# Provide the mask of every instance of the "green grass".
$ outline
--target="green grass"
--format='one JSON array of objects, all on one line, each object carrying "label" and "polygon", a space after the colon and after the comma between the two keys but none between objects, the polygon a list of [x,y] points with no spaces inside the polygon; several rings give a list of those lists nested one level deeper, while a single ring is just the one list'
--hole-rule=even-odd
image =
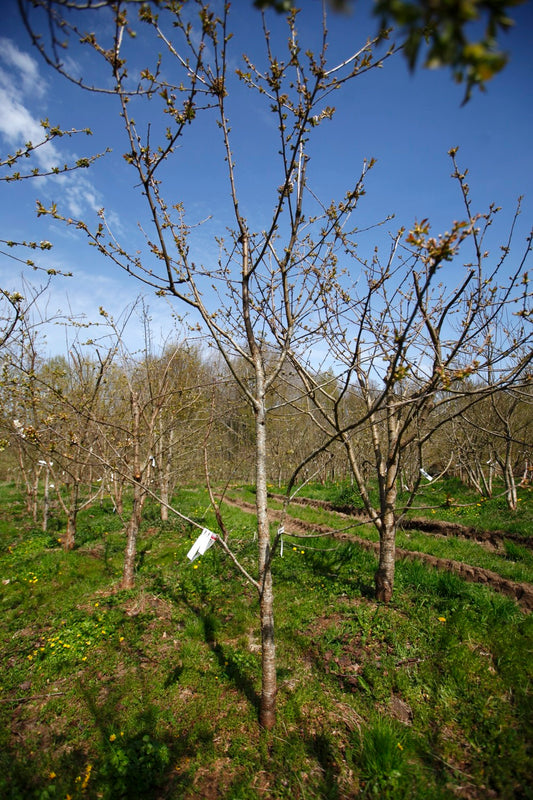
[{"label": "green grass", "polygon": [[[422,483],[409,516],[434,518],[462,524],[483,530],[496,531],[500,530],[509,533],[517,533],[527,537],[533,537],[533,515],[532,511],[533,495],[532,487],[518,487],[518,509],[514,512],[509,512],[505,498],[503,485],[495,480],[492,498],[481,497],[475,490],[466,487],[458,478],[443,478],[434,484]],[[351,504],[357,508],[363,508],[357,489],[349,484],[311,484],[304,486],[300,496],[324,499],[339,504]],[[377,490],[371,490],[370,494],[373,502],[378,502]],[[408,497],[400,493],[399,504]]]},{"label": "green grass", "polygon": [[[476,542],[455,536],[438,537],[415,530],[403,531],[399,530],[397,536],[398,547],[431,555],[440,558],[451,559],[495,572],[503,577],[513,581],[533,583],[533,550],[517,542],[504,540],[502,552],[495,552]],[[507,510],[504,515],[495,511],[502,503],[502,498],[481,502],[478,495],[476,503],[463,509],[451,509],[436,504],[449,495],[449,489],[455,487],[455,494],[463,501],[472,500],[472,493],[464,487],[457,487],[457,481],[447,481],[444,487],[433,487],[435,506],[426,510],[425,516],[430,519],[442,519],[472,526],[480,530],[497,530],[507,533],[523,534],[526,540],[530,532],[533,515],[533,501],[529,488],[521,490],[521,503],[514,515]],[[356,536],[375,541],[379,538],[375,526],[355,524],[351,529],[347,520],[323,509],[299,506],[295,504],[289,506],[289,516],[309,522],[327,525],[335,529],[345,529]],[[354,497],[352,487],[329,487],[330,501],[336,504],[347,503],[349,498],[356,509],[361,505]],[[329,486],[311,485],[301,496],[317,499],[326,499]],[[253,492],[248,488],[242,495],[249,503],[253,500]],[[468,511],[470,519],[460,518],[460,511]],[[272,501],[271,508],[281,508],[281,502]],[[490,520],[491,524],[484,528],[483,524]],[[415,516],[423,516],[419,509]]]},{"label": "green grass", "polygon": [[[395,596],[387,608],[372,600],[373,555],[354,545],[319,540],[285,547],[284,556],[274,561],[278,671],[278,724],[272,734],[259,730],[257,720],[260,665],[257,598],[217,546],[191,566],[185,556],[198,531],[178,522],[158,523],[156,506],[149,506],[140,542],[135,590],[119,591],[124,539],[119,520],[104,503],[81,514],[77,550],[64,554],[57,541],[63,523],[58,516],[47,535],[29,525],[14,486],[0,486],[3,519],[0,525],[0,656],[3,669],[0,681],[0,796],[7,800],[83,798],[299,798],[516,798],[531,798],[531,670],[532,620],[510,600],[450,574],[426,569],[420,562],[398,562]],[[233,548],[246,567],[254,572],[253,518],[233,508],[224,509]],[[189,488],[175,497],[175,506],[200,524],[216,528],[205,493]],[[500,563],[528,564],[525,552],[511,549]]]}]

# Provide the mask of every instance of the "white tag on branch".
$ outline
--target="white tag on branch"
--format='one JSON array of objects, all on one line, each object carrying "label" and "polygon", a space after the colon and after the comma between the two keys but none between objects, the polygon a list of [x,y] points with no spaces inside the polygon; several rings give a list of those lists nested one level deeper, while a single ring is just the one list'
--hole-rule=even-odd
[{"label": "white tag on branch", "polygon": [[424,478],[425,478],[429,481],[431,481],[433,480],[432,476],[427,473],[423,468],[420,468],[420,472]]},{"label": "white tag on branch", "polygon": [[278,534],[280,538],[280,557],[283,557],[283,542],[284,526],[280,526],[278,529]]},{"label": "white tag on branch", "polygon": [[198,557],[205,554],[217,539],[217,535],[205,527],[199,536],[192,546],[187,554],[188,559],[192,562]]}]

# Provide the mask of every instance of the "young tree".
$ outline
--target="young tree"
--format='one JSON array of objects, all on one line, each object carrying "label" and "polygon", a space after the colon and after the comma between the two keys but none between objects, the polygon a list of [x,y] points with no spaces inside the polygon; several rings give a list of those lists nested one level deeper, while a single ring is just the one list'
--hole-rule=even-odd
[{"label": "young tree", "polygon": [[[203,325],[253,415],[258,549],[257,577],[251,579],[258,592],[262,641],[262,687],[259,722],[268,729],[274,724],[276,690],[272,564],[273,546],[268,517],[267,478],[270,405],[267,398],[291,352],[306,350],[321,333],[322,324],[316,312],[334,285],[338,249],[345,246],[350,217],[362,193],[368,163],[340,202],[324,206],[308,187],[309,138],[335,111],[327,102],[331,93],[386,60],[395,48],[376,59],[373,52],[376,41],[367,44],[340,64],[327,65],[327,31],[324,17],[321,49],[315,56],[299,43],[295,12],[288,15],[288,40],[284,54],[277,53],[263,16],[264,66],[257,67],[250,56],[244,56],[244,66],[233,76],[228,69],[230,40],[229,5],[224,8],[219,18],[208,5],[163,3],[159,7],[143,4],[139,11],[141,22],[153,33],[171,61],[142,69],[139,90],[131,91],[123,37],[131,28],[128,6],[114,9],[114,34],[111,42],[99,42],[93,33],[84,33],[75,18],[60,18],[64,33],[68,29],[100,56],[111,71],[127,141],[126,162],[131,165],[146,202],[151,231],[146,235],[150,254],[143,258],[120,245],[108,232],[105,217],[94,231],[82,220],[70,220],[109,258],[160,294],[171,295],[187,307]],[[219,255],[217,265],[199,264],[193,257],[195,230],[172,186],[165,186],[169,163],[182,155],[177,146],[190,125],[209,124],[214,115],[224,154],[229,203],[234,225],[226,235],[218,235]],[[235,82],[263,98],[277,125],[277,156],[272,165],[277,188],[271,212],[255,232],[240,194],[238,166],[234,159],[229,100],[237,88]],[[151,123],[145,136],[134,119],[134,105],[150,96],[152,112],[155,101],[163,99],[164,130]],[[40,208],[40,212],[61,216],[57,209]],[[235,367],[238,362],[248,365],[245,375]],[[199,14],[195,21],[191,13],[193,5]]]},{"label": "young tree", "polygon": [[[92,49],[113,76],[105,91],[116,94],[127,143],[126,163],[130,165],[147,207],[146,253],[130,252],[113,235],[103,212],[98,227],[63,216],[56,207],[38,209],[83,230],[91,243],[123,269],[160,294],[169,295],[188,307],[218,352],[253,417],[258,553],[256,578],[245,572],[225,542],[221,544],[258,591],[262,645],[262,687],[259,722],[268,729],[274,724],[276,688],[272,560],[277,540],[269,530],[267,484],[271,424],[280,404],[270,398],[289,359],[297,366],[305,393],[319,401],[313,415],[320,418],[326,442],[341,441],[350,455],[351,431],[368,421],[382,495],[377,510],[367,499],[384,544],[384,562],[378,571],[378,598],[388,599],[392,590],[396,491],[400,454],[406,442],[419,442],[420,451],[429,434],[424,425],[439,391],[448,390],[472,370],[480,343],[462,331],[455,346],[445,326],[463,297],[468,319],[488,303],[481,280],[476,294],[478,271],[474,267],[448,296],[432,297],[433,277],[440,266],[452,258],[465,238],[480,244],[473,216],[437,241],[430,236],[426,221],[416,225],[404,244],[410,254],[398,264],[394,261],[400,235],[386,264],[369,264],[367,292],[360,298],[339,278],[339,257],[352,264],[357,261],[351,217],[364,190],[368,162],[342,199],[325,204],[312,192],[312,135],[335,114],[329,98],[348,82],[381,64],[394,53],[394,46],[381,58],[374,56],[374,40],[336,65],[328,64],[326,19],[319,53],[307,52],[298,39],[296,12],[288,15],[288,46],[280,52],[262,17],[265,56],[246,55],[236,77],[229,72],[231,39],[229,5],[219,15],[207,4],[142,3],[138,17],[165,53],[138,72],[135,60],[129,61],[132,6],[106,7],[113,12],[113,36],[106,41],[84,28],[83,16],[61,16],[61,0],[45,3],[52,20],[52,51],[42,39],[38,44],[50,63],[65,72],[53,49],[54,23]],[[232,224],[217,234],[218,257],[204,257],[205,248],[199,248],[195,220],[191,222],[173,184],[170,167],[183,156],[178,144],[195,145],[187,136],[189,126],[208,125],[214,117],[223,152]],[[246,210],[246,195],[240,189],[231,118],[231,99],[243,86],[263,99],[277,124],[271,213],[257,222]],[[342,381],[318,380],[308,353],[328,334],[331,352],[342,366]],[[354,377],[365,411],[355,422],[343,418],[345,400],[351,392]],[[429,356],[420,355],[420,336],[426,339]],[[150,111],[143,129],[144,100],[150,98]],[[156,120],[153,107],[162,100],[162,120]],[[71,75],[72,81],[85,88],[95,88]]]},{"label": "young tree", "polygon": [[528,478],[531,450],[533,419],[531,412],[531,384],[524,386],[518,385],[495,393],[462,411],[448,431],[454,454],[454,461],[466,481],[483,495],[489,497],[493,495],[495,477],[502,478],[508,509],[515,512],[518,502],[517,483]]},{"label": "young tree", "polygon": [[164,346],[161,355],[152,358],[151,370],[159,370],[167,388],[166,396],[157,420],[157,433],[154,444],[155,478],[160,500],[160,513],[163,523],[168,520],[172,496],[179,481],[201,478],[203,474],[199,443],[204,437],[209,415],[209,394],[214,377],[209,365],[204,362],[199,348],[187,343],[184,335]]},{"label": "young tree", "polygon": [[72,345],[67,358],[56,357],[39,362],[36,354],[26,348],[28,354],[13,374],[14,380],[11,393],[20,405],[20,415],[14,422],[16,444],[21,455],[30,447],[31,459],[39,475],[42,466],[46,466],[46,475],[52,478],[58,501],[66,516],[67,523],[63,544],[64,550],[72,550],[75,545],[78,513],[84,508],[92,504],[102,491],[102,485],[94,487],[95,471],[98,467],[96,456],[98,445],[98,433],[94,421],[98,414],[105,374],[112,358],[112,353],[93,359],[87,358],[76,345]]},{"label": "young tree", "polygon": [[2,430],[4,447],[9,448],[10,453],[15,453],[19,473],[24,483],[26,494],[26,507],[34,522],[37,522],[39,507],[38,501],[41,467],[39,463],[41,456],[37,445],[37,432],[40,428],[41,414],[40,399],[34,376],[42,362],[37,343],[38,337],[36,330],[27,330],[24,325],[7,344],[2,354],[2,375],[0,383],[1,398],[0,407],[0,425]]},{"label": "young tree", "polygon": [[[135,355],[130,353],[125,342],[125,335],[102,308],[101,313],[115,332],[120,370],[120,394],[122,398],[120,418],[104,408],[98,419],[99,438],[105,445],[106,456],[101,455],[101,459],[112,472],[123,476],[133,489],[133,508],[126,527],[126,546],[121,586],[126,589],[134,586],[138,536],[144,507],[149,491],[153,494],[152,483],[159,483],[162,501],[166,510],[170,501],[171,469],[177,443],[180,421],[198,398],[193,386],[186,385],[183,379],[188,367],[186,349],[180,345],[166,346],[158,357],[152,353],[150,323],[147,308],[143,305],[139,318],[145,333],[142,353]],[[108,396],[108,400],[116,405],[116,397]]]},{"label": "young tree", "polygon": [[[431,236],[428,219],[416,224],[407,236],[399,230],[388,256],[382,263],[377,252],[371,264],[365,264],[365,278],[352,289],[341,285],[323,323],[330,351],[345,369],[341,386],[317,379],[312,369],[293,359],[320,414],[318,421],[327,442],[338,438],[343,444],[366,511],[380,534],[379,565],[375,577],[377,599],[388,603],[394,586],[396,528],[399,520],[412,503],[424,470],[424,447],[445,422],[505,388],[529,385],[532,335],[528,311],[530,299],[526,265],[532,246],[531,233],[517,265],[506,271],[514,225],[500,255],[491,264],[484,240],[498,210],[493,205],[485,215],[473,215],[466,178],[456,164],[456,150],[451,151],[455,176],[460,188],[467,219],[454,223],[450,231],[438,237]],[[408,499],[398,508],[399,479],[406,452],[418,453],[417,476],[410,488]],[[435,286],[440,270],[450,272],[459,259],[465,259],[454,285],[448,276]],[[372,499],[368,474],[363,467],[371,459],[378,494],[377,503]],[[346,403],[355,392],[361,406],[353,419]],[[370,445],[362,451],[359,445],[362,430]]]}]

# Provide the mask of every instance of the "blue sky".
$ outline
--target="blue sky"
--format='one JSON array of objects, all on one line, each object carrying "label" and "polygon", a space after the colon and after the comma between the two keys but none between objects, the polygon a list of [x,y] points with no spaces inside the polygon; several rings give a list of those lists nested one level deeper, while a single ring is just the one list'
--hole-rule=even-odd
[{"label": "blue sky", "polygon": [[[337,114],[318,128],[312,142],[308,178],[313,191],[326,203],[341,198],[359,176],[364,159],[378,159],[367,180],[367,193],[360,206],[356,222],[361,229],[394,214],[395,218],[379,229],[361,235],[360,255],[371,255],[374,245],[386,246],[388,232],[428,216],[436,233],[449,229],[452,221],[465,215],[456,184],[450,179],[449,147],[459,146],[459,164],[468,168],[474,209],[483,213],[492,201],[502,208],[491,241],[496,248],[505,238],[519,195],[525,195],[516,235],[516,258],[533,222],[533,54],[531,46],[533,7],[530,2],[515,11],[517,25],[503,40],[512,58],[505,70],[488,84],[486,93],[475,91],[468,105],[461,106],[464,88],[454,83],[448,70],[427,71],[421,68],[410,74],[401,55],[388,60],[382,69],[359,77],[331,99]],[[90,127],[94,135],[64,139],[38,154],[36,165],[46,167],[112,148],[112,153],[99,160],[92,168],[61,177],[0,185],[0,238],[11,240],[49,240],[55,247],[38,258],[43,266],[73,271],[73,279],[54,278],[48,298],[48,314],[58,310],[97,321],[100,305],[117,316],[144,288],[100,256],[75,231],[47,218],[36,219],[34,201],[55,202],[65,214],[92,221],[102,206],[117,238],[136,248],[142,239],[136,222],[146,219],[135,185],[135,177],[122,158],[127,146],[113,98],[92,95],[73,86],[49,69],[32,46],[18,16],[15,0],[6,0],[0,37],[0,153],[12,152],[26,140],[38,141],[41,117],[68,129]],[[196,233],[194,262],[210,264],[216,257],[215,235],[220,235],[231,221],[221,144],[212,119],[190,128],[167,174],[171,202],[184,201],[191,223],[212,216]],[[238,88],[229,103],[242,211],[257,229],[267,225],[280,175],[275,126],[267,104]],[[360,47],[377,28],[362,3],[352,16],[329,14],[329,63],[339,63]],[[248,50],[260,64],[263,57],[260,17],[247,0],[238,0],[231,54],[232,67],[241,66],[240,53]],[[308,0],[300,26],[302,47],[315,46],[320,32],[320,1]],[[170,326],[171,309],[166,301],[149,294],[147,300],[153,319],[156,338]],[[18,288],[21,265],[4,253],[0,255],[0,287]],[[74,70],[85,76],[95,74],[90,54],[74,49],[67,53]],[[130,45],[137,69],[147,65],[151,49],[142,32]],[[47,334],[50,352],[64,348],[64,335],[56,327]],[[274,41],[282,41],[284,21],[272,14],[269,19]],[[108,34],[106,17],[98,17],[97,35]],[[149,112],[139,109],[139,121],[148,122]],[[38,282],[38,274],[29,273],[30,280]]]}]

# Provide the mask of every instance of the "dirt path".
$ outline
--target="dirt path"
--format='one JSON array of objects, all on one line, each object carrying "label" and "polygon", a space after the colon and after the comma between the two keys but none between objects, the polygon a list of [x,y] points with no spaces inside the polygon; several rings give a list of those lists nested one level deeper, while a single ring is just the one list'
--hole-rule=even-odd
[{"label": "dirt path", "polygon": [[[529,548],[533,548],[533,538],[503,531],[488,531],[479,529],[459,523],[442,520],[433,520],[425,518],[405,518],[399,523],[402,530],[415,530],[443,537],[452,536],[471,540],[497,551],[505,552],[504,540],[515,542]],[[361,522],[370,522],[367,515],[349,505],[340,505],[326,501],[307,498],[294,498],[290,503],[309,507],[320,508],[347,518],[356,519]],[[270,493],[269,496],[281,502],[285,499],[283,495]]]},{"label": "dirt path", "polygon": [[[514,598],[523,609],[529,612],[533,611],[533,586],[526,583],[509,580],[492,571],[453,560],[440,558],[422,552],[396,548],[396,559],[406,558],[412,560],[417,559],[435,568],[452,572],[458,575],[466,581],[485,584],[495,590]],[[311,533],[328,535],[337,540],[354,542],[367,550],[378,552],[379,543],[373,542],[345,531],[339,531],[324,525],[304,522],[288,516],[284,523],[286,533],[301,534]],[[236,507],[247,513],[255,514],[255,506],[247,502],[225,497],[224,502],[228,505]],[[269,518],[272,523],[279,521],[279,511],[270,511]],[[323,501],[312,501],[308,503],[300,501],[300,505],[313,505],[317,507],[323,507]],[[334,511],[341,516],[354,518],[355,514],[346,514],[346,512]],[[271,495],[278,499],[284,499],[280,496]],[[327,510],[333,510],[330,506]]]}]

